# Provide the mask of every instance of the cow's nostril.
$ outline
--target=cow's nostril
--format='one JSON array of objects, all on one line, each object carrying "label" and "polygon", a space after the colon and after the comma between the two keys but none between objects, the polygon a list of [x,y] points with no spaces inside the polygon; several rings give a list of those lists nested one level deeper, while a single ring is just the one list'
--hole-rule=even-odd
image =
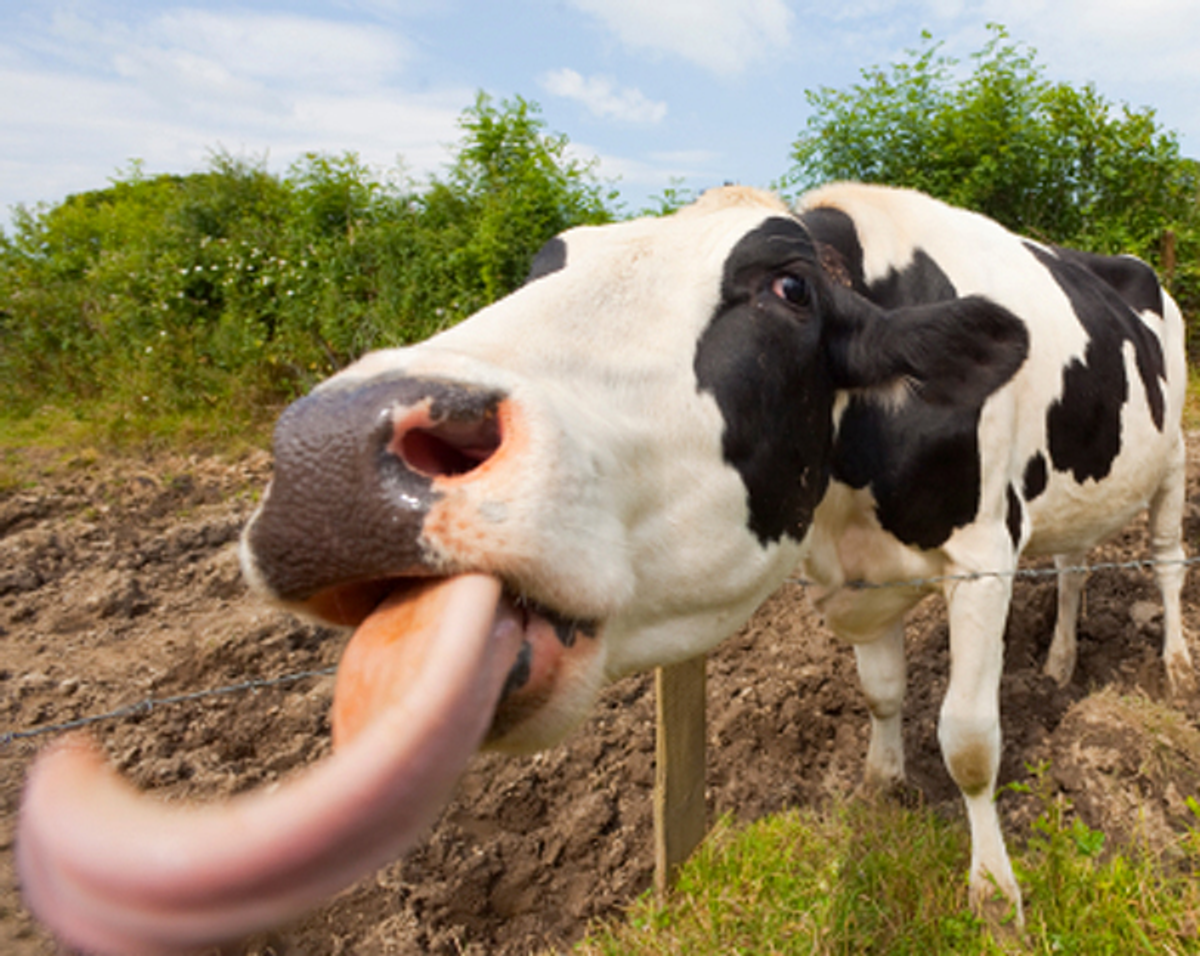
[{"label": "cow's nostril", "polygon": [[450,420],[413,426],[406,429],[398,428],[391,449],[410,470],[429,477],[451,477],[469,473],[489,459],[500,446],[502,436],[496,415],[488,415],[477,421],[462,422]]}]

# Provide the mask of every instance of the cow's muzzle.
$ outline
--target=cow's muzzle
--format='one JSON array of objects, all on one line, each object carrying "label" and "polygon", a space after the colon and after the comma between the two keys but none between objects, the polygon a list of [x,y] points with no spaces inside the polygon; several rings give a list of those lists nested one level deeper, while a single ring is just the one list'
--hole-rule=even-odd
[{"label": "cow's muzzle", "polygon": [[501,409],[507,397],[493,389],[435,379],[388,375],[361,382],[331,384],[292,404],[279,420],[274,437],[275,469],[271,487],[244,535],[243,562],[252,581],[273,596],[334,623],[356,625],[389,589],[386,579],[439,575],[448,571],[422,540],[424,520],[442,496],[440,481],[468,478],[497,452],[504,441]]}]

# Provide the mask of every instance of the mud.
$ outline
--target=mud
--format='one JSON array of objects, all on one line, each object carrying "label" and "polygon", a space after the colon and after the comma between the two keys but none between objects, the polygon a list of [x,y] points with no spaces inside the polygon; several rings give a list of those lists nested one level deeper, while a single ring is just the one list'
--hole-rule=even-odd
[{"label": "mud", "polygon": [[[270,472],[265,454],[232,463],[197,457],[114,462],[85,454],[36,471],[37,480],[0,498],[0,731],[27,731],[136,704],[254,680],[319,670],[335,664],[343,638],[265,606],[244,592],[234,551],[238,532]],[[610,687],[589,722],[559,748],[531,758],[477,757],[433,832],[415,851],[295,924],[226,952],[254,954],[523,954],[565,946],[584,932],[590,920],[614,916],[652,882],[651,807],[654,759],[652,680],[642,675]],[[1002,691],[1005,741],[1003,781],[1030,781],[1029,767],[1049,763],[1052,784],[1068,795],[1087,824],[1125,838],[1139,813],[1160,843],[1192,821],[1186,800],[1200,787],[1200,702],[1190,697],[1165,704],[1157,591],[1148,572],[1103,570],[1091,575],[1080,630],[1080,663],[1072,683],[1062,690],[1041,674],[1056,605],[1052,578],[1020,579],[1015,586]],[[803,585],[787,584],[709,660],[708,810],[747,821],[785,807],[819,805],[857,786],[866,746],[867,716],[849,648],[838,645],[807,606]],[[91,726],[123,773],[166,799],[212,799],[269,783],[320,757],[328,750],[331,677],[320,675],[264,688],[156,706]],[[936,746],[936,719],[948,667],[947,628],[941,600],[931,597],[914,612],[908,631],[910,683],[905,732],[911,783],[924,802],[959,817],[958,799]],[[24,771],[53,734],[0,745],[0,952],[20,956],[57,952],[19,903],[12,861],[12,834]],[[1034,798],[1007,791],[1000,799],[1010,836],[1018,840],[1039,808]],[[1117,561],[1144,556],[1143,524],[1093,554],[1092,561]],[[1200,534],[1200,484],[1193,460],[1186,534],[1191,552]],[[1200,578],[1193,572],[1185,593],[1185,622],[1191,636],[1200,635]]]}]

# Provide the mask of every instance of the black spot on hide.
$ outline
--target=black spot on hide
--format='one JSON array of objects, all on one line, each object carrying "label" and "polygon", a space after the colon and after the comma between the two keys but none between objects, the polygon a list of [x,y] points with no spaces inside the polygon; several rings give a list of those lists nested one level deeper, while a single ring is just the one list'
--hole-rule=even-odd
[{"label": "black spot on hide", "polygon": [[1138,313],[1149,311],[1162,317],[1164,309],[1162,288],[1154,271],[1147,263],[1130,256],[1108,256],[1088,253],[1056,246],[1053,251],[1061,261],[1072,263],[1099,278],[1116,292],[1120,298]]},{"label": "black spot on hide", "polygon": [[879,524],[904,543],[927,549],[937,548],[947,540],[955,528],[967,525],[977,516],[980,494],[981,470],[977,434],[980,406],[968,407],[933,405],[913,396],[900,408],[889,407],[874,400],[855,397],[851,401],[840,423],[836,441],[833,477],[857,489],[869,486],[876,500]]},{"label": "black spot on hide", "polygon": [[[1165,366],[1160,342],[1133,309],[1152,300],[1137,261],[1085,255],[1064,250],[1049,251],[1029,242],[1027,247],[1046,268],[1066,294],[1088,340],[1083,359],[1075,358],[1063,370],[1061,398],[1051,404],[1046,414],[1050,459],[1056,471],[1070,472],[1076,482],[1105,479],[1122,447],[1121,412],[1130,395],[1125,356],[1125,343],[1132,343],[1137,370],[1155,427],[1162,431],[1165,416],[1164,397]],[[1120,288],[1135,298],[1134,303],[1122,297]],[[1162,309],[1161,292],[1157,299],[1157,308]],[[1111,285],[1105,278],[1110,276],[1118,285]]]},{"label": "black spot on hide", "polygon": [[1009,533],[1015,550],[1020,548],[1023,515],[1021,501],[1014,487],[1010,484],[1007,490],[1007,508],[1006,521]]},{"label": "black spot on hide", "polygon": [[1023,485],[1024,498],[1027,502],[1032,501],[1044,492],[1048,484],[1048,471],[1046,459],[1042,453],[1038,452],[1028,460],[1024,474]]},{"label": "black spot on hide", "polygon": [[831,281],[851,288],[874,303],[886,309],[949,300],[958,297],[955,288],[943,271],[925,251],[919,248],[913,250],[912,259],[903,269],[890,268],[886,276],[867,283],[864,273],[863,251],[853,219],[841,210],[829,208],[818,208],[803,213],[801,220],[821,249],[821,262]]},{"label": "black spot on hide", "polygon": [[890,269],[886,277],[870,284],[867,297],[880,306],[891,309],[919,303],[923,304],[948,301],[958,297],[955,288],[943,271],[922,249],[916,249],[912,261],[902,270]]},{"label": "black spot on hide", "polygon": [[535,256],[526,279],[526,285],[565,268],[567,260],[567,244],[561,237],[554,237],[547,242]]},{"label": "black spot on hide", "polygon": [[[881,525],[904,543],[927,549],[938,547],[957,529],[976,519],[980,502],[981,472],[978,431],[982,403],[1016,373],[1027,353],[1028,335],[1019,319],[996,304],[979,297],[960,298],[948,276],[924,250],[914,249],[907,265],[868,285],[863,275],[862,246],[850,216],[835,210],[816,210],[803,216],[819,244],[833,248],[841,269],[852,278],[851,287],[879,313],[870,330],[849,335],[850,346],[833,345],[839,385],[860,390],[893,380],[891,399],[873,392],[853,392],[839,425],[835,445],[832,476],[854,488],[871,487]],[[832,309],[869,311],[844,293],[833,297]]]}]

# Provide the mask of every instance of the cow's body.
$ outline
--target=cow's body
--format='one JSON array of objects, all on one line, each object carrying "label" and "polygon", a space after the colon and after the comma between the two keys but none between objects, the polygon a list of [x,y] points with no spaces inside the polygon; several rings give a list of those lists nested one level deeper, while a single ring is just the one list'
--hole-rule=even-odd
[{"label": "cow's body", "polygon": [[[1147,266],[1135,259],[1090,257],[1035,245],[983,218],[906,192],[837,185],[806,197],[800,217],[841,250],[852,284],[873,300],[894,307],[977,293],[1008,308],[1025,322],[1030,334],[1029,357],[1014,377],[973,413],[937,414],[917,398],[892,408],[850,398],[839,421],[832,483],[818,511],[803,567],[817,586],[816,603],[837,635],[853,643],[874,720],[866,773],[869,782],[886,785],[904,777],[899,717],[904,690],[903,627],[905,614],[928,590],[919,588],[856,588],[851,585],[926,580],[945,592],[950,615],[952,667],[939,733],[949,768],[969,804],[974,846],[973,888],[983,893],[982,869],[992,873],[1009,899],[1018,899],[991,804],[999,755],[999,684],[1012,576],[1020,554],[1055,555],[1061,566],[1080,566],[1086,551],[1150,507],[1151,543],[1165,605],[1164,657],[1172,683],[1187,682],[1191,667],[1180,624],[1184,447],[1179,423],[1186,383],[1182,318]],[[1061,683],[1071,677],[1082,575],[1069,573],[1060,584],[1059,619],[1046,670]]]},{"label": "cow's body", "polygon": [[[951,633],[951,672],[938,734],[948,767],[965,796],[973,834],[972,899],[981,906],[994,883],[1019,908],[1019,898],[992,801],[1000,752],[999,683],[1012,574],[1022,553],[1054,554],[1067,565],[1149,505],[1152,549],[1165,602],[1164,655],[1173,683],[1191,675],[1179,614],[1184,453],[1179,421],[1185,382],[1181,314],[1137,260],[1091,257],[1028,243],[989,221],[910,192],[844,184],[809,194],[795,214],[762,192],[720,189],[675,216],[571,231],[545,247],[525,288],[423,345],[370,354],[288,409],[277,428],[273,486],[243,539],[248,578],[271,597],[333,623],[357,626],[354,673],[392,674],[395,659],[375,665],[374,647],[407,646],[409,698],[374,719],[347,705],[364,732],[304,789],[285,787],[288,813],[258,842],[219,808],[174,829],[197,863],[162,872],[158,847],[123,790],[105,798],[124,828],[62,795],[96,770],[68,753],[45,760],[30,789],[20,845],[32,905],[84,947],[218,938],[255,928],[320,896],[352,870],[351,846],[402,848],[480,738],[502,748],[527,749],[556,742],[580,721],[606,680],[704,653],[739,627],[769,593],[801,565],[828,624],[854,646],[873,721],[866,780],[884,786],[904,777],[900,714],[905,682],[903,616],[930,589],[946,593]],[[1064,576],[1048,673],[1070,679],[1081,574]],[[62,836],[61,819],[79,817],[78,832],[126,834],[119,848],[90,839],[86,867]],[[372,808],[365,823],[345,811],[348,795]],[[218,847],[243,840],[235,866]],[[56,887],[60,870],[78,884],[65,896]],[[919,580],[927,585],[856,587]]]}]

